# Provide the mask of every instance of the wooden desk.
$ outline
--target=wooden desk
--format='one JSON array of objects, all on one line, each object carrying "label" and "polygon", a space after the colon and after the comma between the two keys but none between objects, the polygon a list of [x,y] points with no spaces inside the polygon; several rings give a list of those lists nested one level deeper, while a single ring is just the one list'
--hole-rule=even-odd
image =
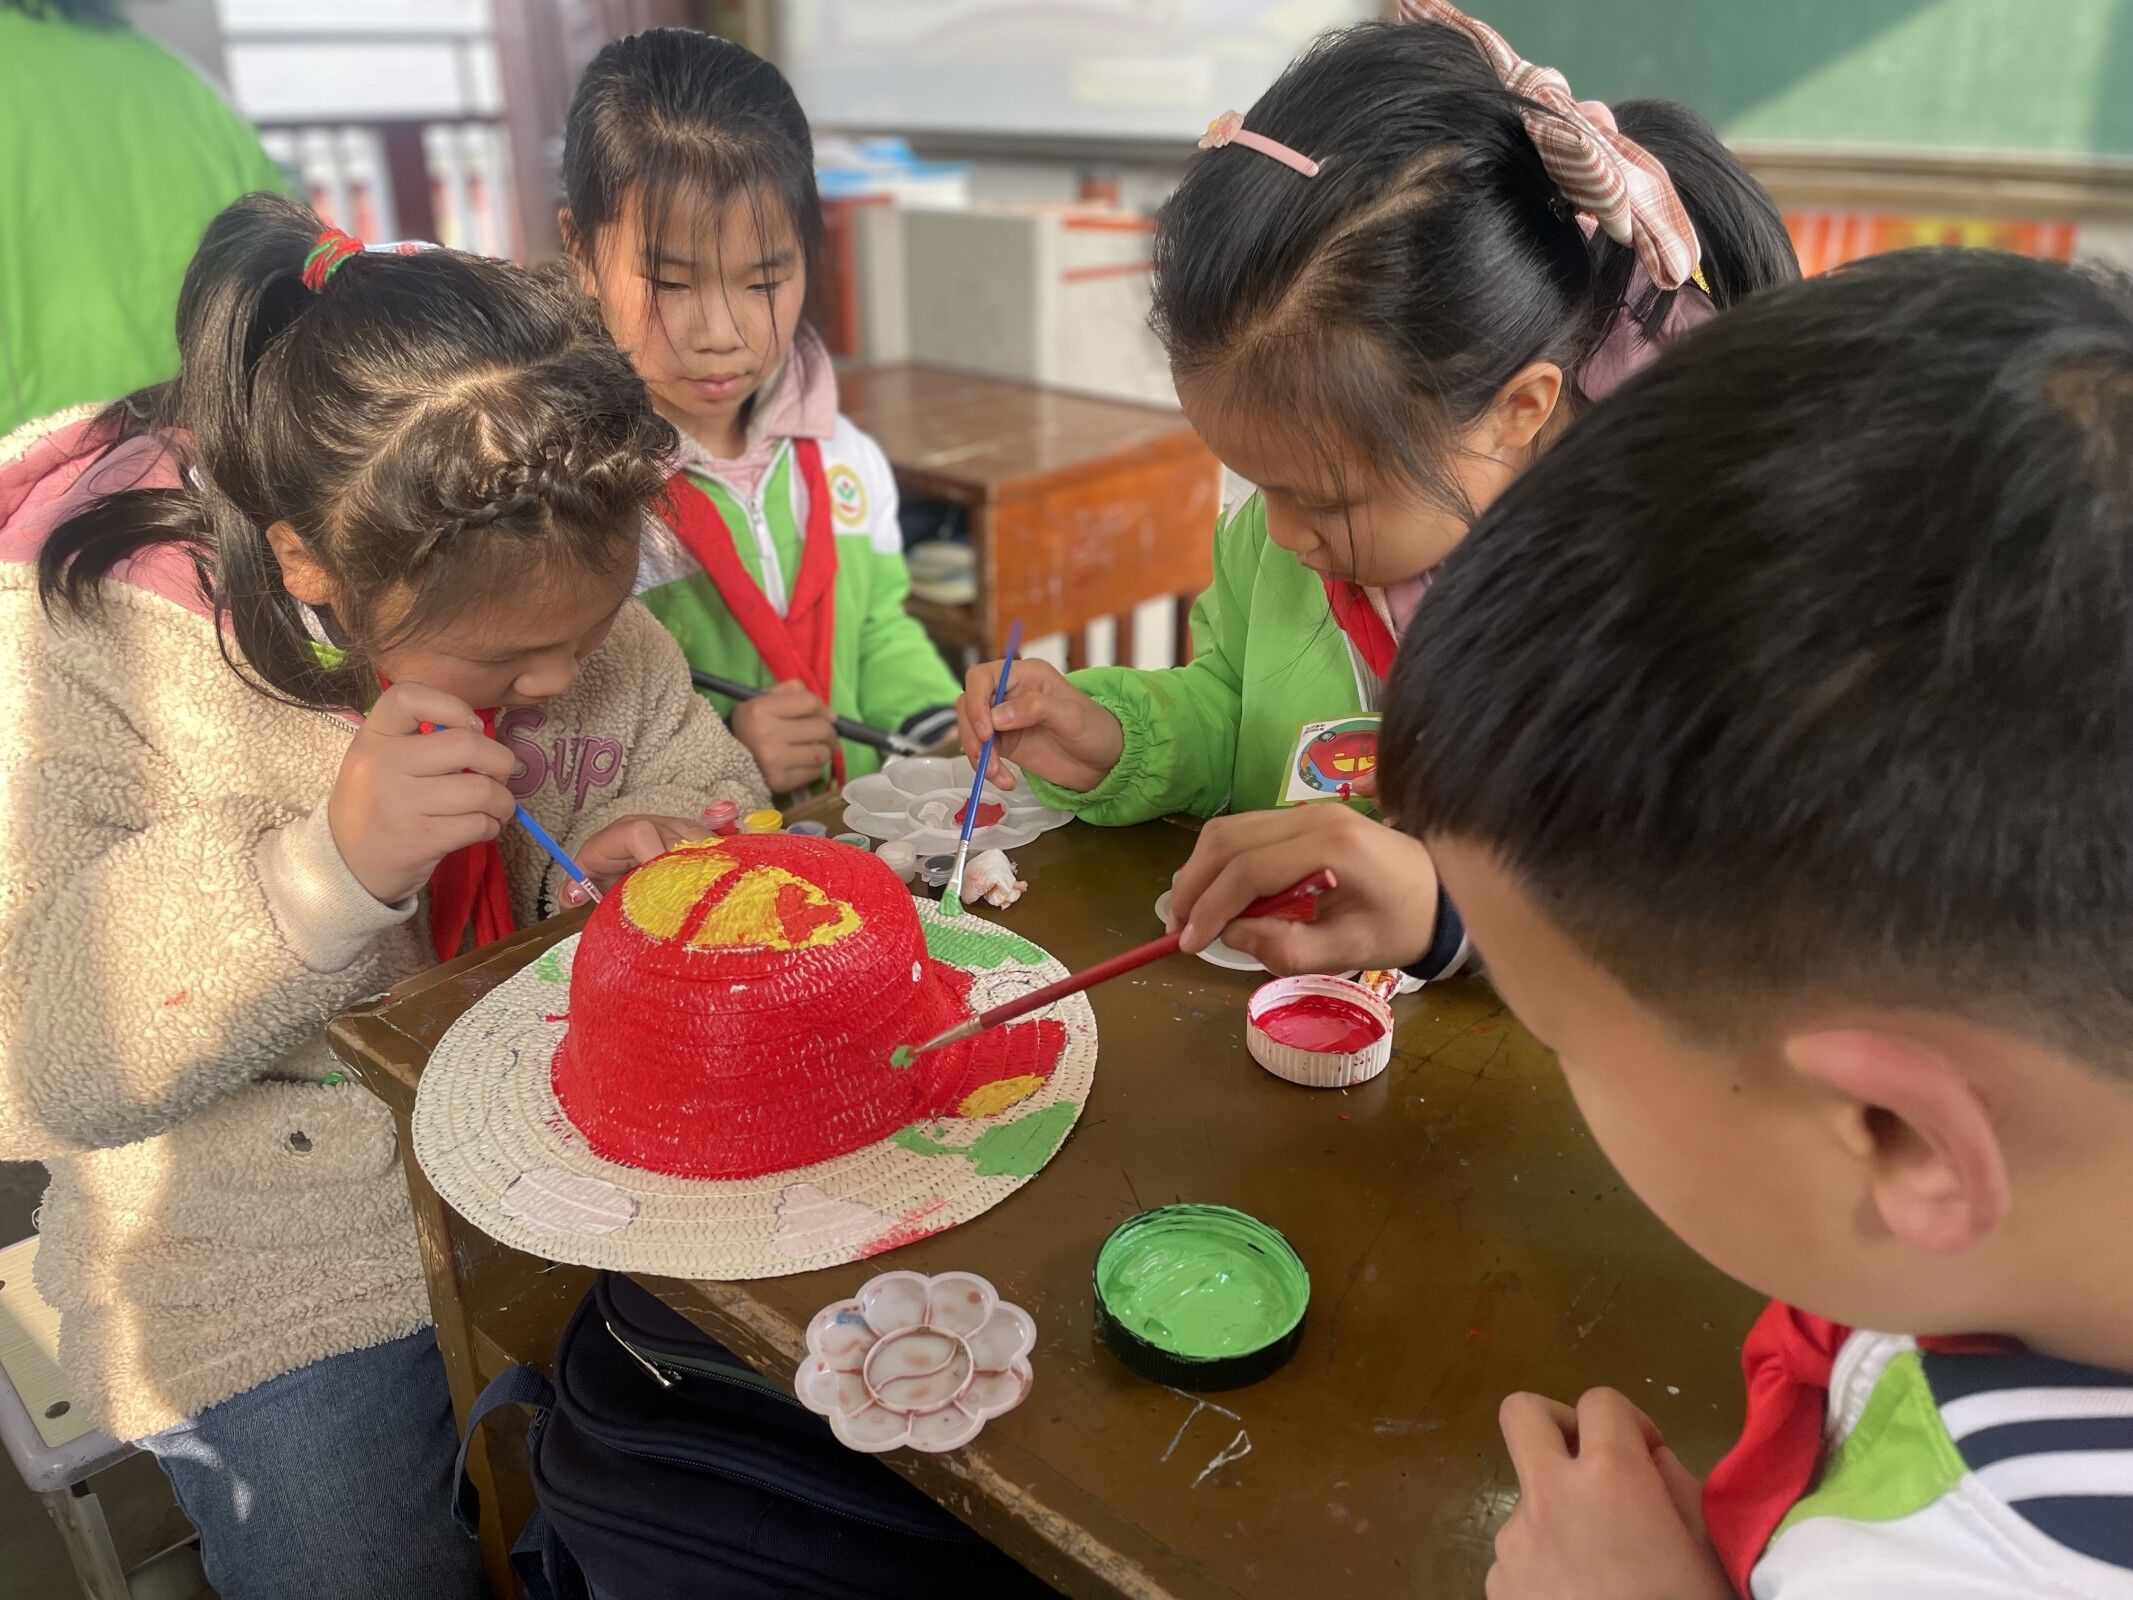
[{"label": "wooden desk", "polygon": [[975,605],[946,607],[914,601],[911,608],[945,648],[997,655],[1011,621],[1020,617],[1030,638],[1065,632],[1074,666],[1084,661],[1083,630],[1100,616],[1118,619],[1121,660],[1131,665],[1132,613],[1137,604],[1160,597],[1175,598],[1181,662],[1190,656],[1185,616],[1211,580],[1211,549],[1220,496],[1220,467],[1179,413],[920,365],[895,365],[840,373],[842,407],[886,452],[903,495],[956,502],[968,508],[977,586]]},{"label": "wooden desk", "polygon": [[[1626,1193],[1582,1128],[1551,1059],[1479,981],[1442,986],[1401,1001],[1396,1056],[1384,1076],[1346,1093],[1297,1089],[1261,1073],[1242,1048],[1242,1007],[1253,980],[1178,957],[1095,992],[1102,1045],[1094,1092],[1071,1139],[1032,1185],[974,1222],[873,1261],[801,1276],[732,1284],[653,1281],[657,1291],[769,1375],[790,1379],[811,1313],[888,1267],[981,1272],[1038,1320],[1034,1394],[959,1454],[885,1458],[965,1520],[1071,1595],[1206,1600],[1315,1594],[1478,1596],[1493,1533],[1516,1492],[1494,1421],[1503,1394],[1524,1387],[1566,1396],[1609,1382],[1645,1406],[1692,1468],[1707,1469],[1737,1429],[1742,1395],[1736,1353],[1756,1302],[1689,1255]],[[1282,1228],[1311,1270],[1313,1289],[1303,1345],[1287,1368],[1259,1385],[1198,1400],[1134,1378],[1093,1340],[1088,1289],[1094,1254],[1108,1231],[1138,1209],[1179,1199],[1232,1203]],[[586,1275],[507,1252],[451,1216],[410,1166],[443,1351],[460,1408],[501,1363],[545,1354]],[[1076,967],[1156,932],[1151,903],[1192,843],[1186,829],[1160,823],[1126,831],[1070,826],[1016,855],[1033,887],[1004,921]],[[570,927],[564,918],[412,983],[336,1024],[336,1046],[405,1122],[429,1048],[468,1003]],[[513,1531],[527,1501],[515,1444],[504,1445],[492,1493]],[[487,1518],[484,1539],[500,1557],[504,1523]]]}]

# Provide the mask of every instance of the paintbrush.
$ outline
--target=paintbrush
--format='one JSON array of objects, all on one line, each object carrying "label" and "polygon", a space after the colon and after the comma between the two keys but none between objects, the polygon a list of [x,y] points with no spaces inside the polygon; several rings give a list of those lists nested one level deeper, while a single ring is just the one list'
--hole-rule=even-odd
[{"label": "paintbrush", "polygon": [[[532,816],[521,803],[514,807],[514,818],[583,891],[591,903],[598,904],[603,896],[577,864]],[[437,725],[422,721],[418,726],[424,735],[434,732]]]},{"label": "paintbrush", "polygon": [[602,898],[599,890],[575,862],[522,805],[517,805],[514,813],[515,819],[582,890],[591,903],[598,904]]},{"label": "paintbrush", "polygon": [[[969,800],[964,812],[953,870],[942,899],[943,908],[951,915],[960,915],[962,911],[960,898],[974,829],[977,823],[985,783],[997,736],[996,727],[985,741],[978,759]],[[1018,619],[1011,625],[1000,672],[990,704],[996,709],[1006,697],[1011,670],[1018,653],[1023,631],[1023,623]]]},{"label": "paintbrush", "polygon": [[[903,1067],[925,1053],[969,1038],[1176,952],[1182,936],[1173,932],[965,1020],[920,1045],[899,1047],[891,1056],[892,1065]],[[1249,904],[1237,919],[1274,918],[1304,922],[1315,921],[1318,897],[1337,885],[1332,871],[1323,869],[1284,890]]]},{"label": "paintbrush", "polygon": [[[903,735],[884,731],[841,717],[833,717],[833,728],[840,738],[899,755],[915,755],[924,753],[924,746]],[[767,693],[767,689],[748,685],[713,674],[692,669],[690,675],[695,686],[724,696],[737,702],[753,699]]]}]

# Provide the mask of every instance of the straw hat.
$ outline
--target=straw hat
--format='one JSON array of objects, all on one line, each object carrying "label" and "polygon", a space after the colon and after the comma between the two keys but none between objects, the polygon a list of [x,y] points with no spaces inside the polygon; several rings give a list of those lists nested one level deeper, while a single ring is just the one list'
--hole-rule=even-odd
[{"label": "straw hat", "polygon": [[507,1244],[554,1259],[675,1276],[738,1280],[808,1270],[858,1260],[969,1220],[1026,1183],[1065,1140],[1092,1085],[1096,1034],[1085,998],[896,1067],[890,1052],[1064,974],[1045,952],[992,924],[914,900],[885,865],[867,852],[825,840],[773,834],[688,844],[631,874],[599,907],[585,929],[483,997],[435,1048],[416,1098],[414,1150],[433,1187],[466,1218]]}]

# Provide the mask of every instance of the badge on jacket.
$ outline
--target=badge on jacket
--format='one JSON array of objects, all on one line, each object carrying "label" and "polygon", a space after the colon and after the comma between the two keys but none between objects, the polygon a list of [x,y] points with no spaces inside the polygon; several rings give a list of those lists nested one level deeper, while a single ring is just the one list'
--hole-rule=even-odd
[{"label": "badge on jacket", "polygon": [[826,476],[834,521],[840,527],[855,528],[864,524],[867,514],[867,498],[863,484],[857,473],[850,466],[839,464],[830,469]]},{"label": "badge on jacket", "polygon": [[1354,715],[1338,719],[1306,723],[1300,731],[1288,766],[1284,791],[1277,803],[1284,806],[1310,801],[1355,798],[1358,781],[1376,773],[1381,717],[1374,715]]}]

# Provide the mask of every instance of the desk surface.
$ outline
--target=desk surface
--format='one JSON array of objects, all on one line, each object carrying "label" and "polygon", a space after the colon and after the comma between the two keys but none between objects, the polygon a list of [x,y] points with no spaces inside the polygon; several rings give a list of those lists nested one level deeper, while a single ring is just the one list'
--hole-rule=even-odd
[{"label": "desk surface", "polygon": [[853,369],[839,374],[840,402],[853,422],[875,438],[902,479],[941,489],[987,493],[1154,447],[1201,451],[1187,422],[1175,411],[986,376],[912,364]]},{"label": "desk surface", "polygon": [[[1609,1382],[1647,1409],[1693,1468],[1707,1469],[1737,1428],[1741,1394],[1736,1353],[1755,1303],[1677,1244],[1620,1185],[1580,1124],[1552,1061],[1479,981],[1447,985],[1401,1001],[1396,1056],[1385,1075],[1348,1092],[1302,1090],[1266,1076],[1244,1053],[1241,1012],[1253,980],[1179,956],[1095,992],[1102,1046],[1094,1093],[1071,1139],[1035,1182],[975,1222],[871,1262],[795,1277],[733,1284],[654,1282],[671,1301],[768,1373],[790,1375],[811,1313],[888,1267],[981,1272],[1038,1320],[1033,1395],[962,1453],[887,1458],[966,1520],[1072,1595],[1206,1599],[1314,1594],[1478,1594],[1494,1529],[1516,1491],[1494,1424],[1501,1396],[1522,1387],[1566,1396]],[[1256,1386],[1197,1399],[1134,1378],[1092,1338],[1088,1275],[1108,1230],[1139,1209],[1179,1199],[1230,1203],[1281,1227],[1310,1267],[1313,1291],[1302,1347],[1287,1368]],[[1192,842],[1185,829],[1159,824],[1128,830],[1065,829],[1018,853],[1030,895],[1002,919],[1076,968],[1156,933],[1151,905]],[[379,1063],[389,1096],[410,1088],[428,1049],[466,1004],[579,921],[574,917],[482,955],[342,1024],[342,1041]]]}]

